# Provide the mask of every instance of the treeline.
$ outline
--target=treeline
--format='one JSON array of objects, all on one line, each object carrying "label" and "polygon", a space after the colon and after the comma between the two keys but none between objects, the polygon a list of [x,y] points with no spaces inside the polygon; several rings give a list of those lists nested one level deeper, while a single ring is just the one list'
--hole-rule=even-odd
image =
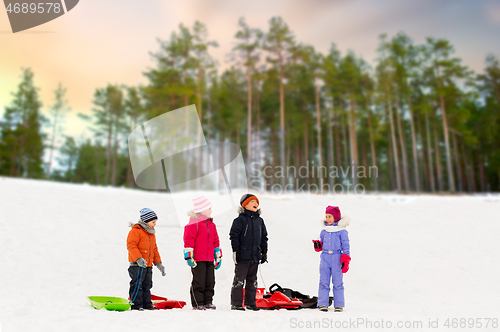
[{"label": "treeline", "polygon": [[[48,177],[54,180],[134,187],[134,182],[128,156],[127,137],[131,130],[145,121],[171,110],[192,104],[196,104],[207,141],[232,141],[241,147],[250,177],[255,175],[254,169],[268,167],[263,188],[270,190],[277,184],[283,186],[293,182],[294,189],[303,184],[331,188],[337,184],[362,184],[367,190],[411,192],[475,192],[498,191],[500,186],[500,65],[495,55],[487,55],[485,71],[478,75],[462,64],[449,40],[428,38],[424,45],[417,45],[403,31],[392,37],[381,35],[374,67],[352,52],[342,55],[333,43],[327,55],[317,51],[311,46],[297,41],[287,24],[279,16],[270,19],[268,31],[251,28],[241,18],[235,37],[235,47],[229,55],[232,66],[219,74],[209,51],[218,44],[209,39],[206,27],[197,21],[192,28],[182,25],[166,40],[159,40],[159,50],[151,54],[157,65],[143,73],[149,80],[146,86],[132,87],[112,85],[95,90],[92,115],[80,115],[89,122],[94,138],[80,143],[68,136],[59,150],[59,169],[50,171],[50,164],[42,161],[44,149],[54,149],[58,115],[65,111],[64,88],[58,87],[50,121],[42,117],[32,72],[26,68],[11,106],[6,108],[1,125],[0,150],[0,175],[39,178]],[[307,176],[293,179],[281,171],[291,166],[328,169],[329,177]],[[54,128],[51,137],[44,137],[39,128],[44,121]],[[359,170],[378,167],[378,176],[367,177]]]}]

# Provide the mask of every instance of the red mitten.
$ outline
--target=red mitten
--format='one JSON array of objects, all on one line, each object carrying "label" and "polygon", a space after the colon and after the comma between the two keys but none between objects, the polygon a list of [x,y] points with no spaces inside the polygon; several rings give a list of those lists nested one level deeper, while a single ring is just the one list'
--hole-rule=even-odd
[{"label": "red mitten", "polygon": [[342,268],[342,273],[346,273],[349,269],[349,264],[351,260],[351,258],[350,256],[346,254],[342,254],[341,258]]},{"label": "red mitten", "polygon": [[312,240],[313,244],[314,244],[314,248],[316,252],[321,252],[322,250],[322,242],[318,240]]}]

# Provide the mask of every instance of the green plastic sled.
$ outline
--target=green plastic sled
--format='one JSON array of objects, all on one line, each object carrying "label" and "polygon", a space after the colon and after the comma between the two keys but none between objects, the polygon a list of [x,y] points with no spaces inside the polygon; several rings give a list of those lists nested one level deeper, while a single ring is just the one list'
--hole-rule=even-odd
[{"label": "green plastic sled", "polygon": [[89,296],[88,299],[91,303],[94,308],[98,310],[104,308],[108,310],[115,311],[125,311],[130,309],[131,305],[127,299],[122,298],[118,297],[96,296]]}]

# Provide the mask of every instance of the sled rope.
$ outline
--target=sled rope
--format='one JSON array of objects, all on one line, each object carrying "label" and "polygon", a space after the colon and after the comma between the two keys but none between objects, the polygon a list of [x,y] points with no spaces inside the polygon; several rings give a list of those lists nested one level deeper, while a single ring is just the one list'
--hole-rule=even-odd
[{"label": "sled rope", "polygon": [[[133,303],[135,299],[138,294],[139,287],[138,286],[139,282],[142,278],[142,272],[143,268],[141,267],[139,267],[140,273],[140,277],[137,279],[135,288],[131,298],[129,302],[130,304],[134,304]],[[139,274],[139,271],[136,273]]]},{"label": "sled rope", "polygon": [[264,288],[267,289],[267,287],[263,278],[262,275],[261,269],[259,269],[259,273],[262,281],[264,285]]}]

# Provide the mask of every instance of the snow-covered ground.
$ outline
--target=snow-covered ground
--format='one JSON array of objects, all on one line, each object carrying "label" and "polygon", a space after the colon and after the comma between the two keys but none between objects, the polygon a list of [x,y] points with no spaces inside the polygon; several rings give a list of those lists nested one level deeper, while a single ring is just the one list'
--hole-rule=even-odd
[{"label": "snow-covered ground", "polygon": [[[439,329],[448,330],[444,325],[447,318],[483,319],[481,331],[495,327],[493,320],[486,329],[486,318],[500,318],[500,197],[495,195],[461,196],[336,195],[324,196],[303,194],[280,197],[264,194],[259,195],[263,216],[269,232],[269,263],[260,267],[259,288],[275,283],[315,296],[318,288],[319,254],[313,250],[311,240],[319,235],[320,225],[326,205],[339,205],[343,214],[351,217],[349,229],[352,260],[351,269],[344,277],[346,304],[344,313],[322,313],[316,310],[241,312],[230,311],[230,292],[234,266],[231,258],[228,231],[237,211],[225,213],[215,218],[224,255],[222,268],[216,272],[216,311],[197,312],[190,309],[189,302],[190,271],[182,256],[182,229],[174,219],[173,200],[169,195],[155,192],[65,184],[41,181],[0,178],[0,254],[0,331],[241,331],[297,330],[312,327],[331,329],[337,327],[382,330],[390,324],[392,331],[402,324],[402,330],[412,330],[411,323],[418,330],[427,330],[430,322],[438,319]],[[154,268],[154,294],[188,302],[184,309],[149,312],[114,312],[92,309],[85,297],[91,295],[127,297],[129,279],[126,243],[129,222],[138,220],[139,210],[144,207],[154,209],[160,217],[157,227],[157,242],[167,273],[165,278]],[[217,210],[218,194],[207,193]],[[187,201],[195,194],[185,193]]]}]

